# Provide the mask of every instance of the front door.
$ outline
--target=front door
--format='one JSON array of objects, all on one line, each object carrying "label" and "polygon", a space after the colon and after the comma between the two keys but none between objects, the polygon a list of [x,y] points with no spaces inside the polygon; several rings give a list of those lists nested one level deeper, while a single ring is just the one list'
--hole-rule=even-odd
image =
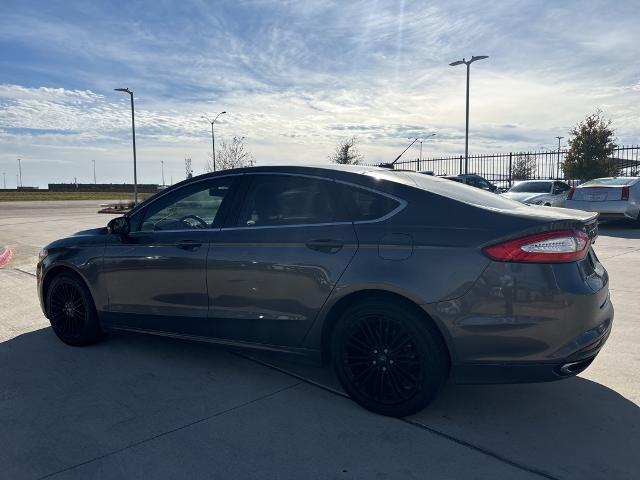
[{"label": "front door", "polygon": [[208,297],[206,283],[206,261],[210,243],[218,232],[228,195],[235,177],[224,177],[194,182],[160,197],[132,219],[132,232],[126,236],[112,236],[105,249],[104,271],[109,295],[109,311],[107,319],[111,326],[193,334],[207,334]]},{"label": "front door", "polygon": [[255,174],[245,176],[243,203],[218,234],[210,249],[207,268],[207,280],[210,299],[210,313],[216,337],[267,344],[292,346],[299,345],[357,249],[357,242],[353,225],[345,212],[340,210],[333,180],[282,174]]}]

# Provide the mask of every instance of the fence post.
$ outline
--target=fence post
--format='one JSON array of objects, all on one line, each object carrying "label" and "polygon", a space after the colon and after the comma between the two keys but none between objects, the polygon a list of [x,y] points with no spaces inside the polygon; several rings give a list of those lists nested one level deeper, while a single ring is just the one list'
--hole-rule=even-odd
[{"label": "fence post", "polygon": [[508,180],[509,184],[509,188],[511,188],[512,184],[512,152],[510,152],[509,155],[509,175]]},{"label": "fence post", "polygon": [[463,172],[463,157],[464,156],[460,155],[459,160],[459,172],[462,176]]}]

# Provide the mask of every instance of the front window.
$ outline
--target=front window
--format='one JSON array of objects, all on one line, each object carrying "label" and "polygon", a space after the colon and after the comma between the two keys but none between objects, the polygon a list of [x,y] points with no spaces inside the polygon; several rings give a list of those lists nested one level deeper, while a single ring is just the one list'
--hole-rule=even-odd
[{"label": "front window", "polygon": [[140,231],[169,231],[213,228],[217,216],[223,201],[230,189],[232,178],[199,182],[182,188],[158,199],[146,208]]},{"label": "front window", "polygon": [[471,181],[474,182],[472,185],[478,188],[485,190],[491,191],[492,187],[490,183],[483,178],[479,177],[472,177]]}]

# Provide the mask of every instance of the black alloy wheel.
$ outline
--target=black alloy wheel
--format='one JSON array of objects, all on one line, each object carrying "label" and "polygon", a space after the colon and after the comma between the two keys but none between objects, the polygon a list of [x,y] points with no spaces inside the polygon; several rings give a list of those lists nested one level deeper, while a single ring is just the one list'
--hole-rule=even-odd
[{"label": "black alloy wheel", "polygon": [[405,416],[417,412],[426,406],[446,379],[448,372],[448,356],[444,345],[435,327],[410,309],[378,301],[359,305],[347,310],[336,328],[333,340],[332,355],[337,374],[343,386],[354,400],[372,411],[391,416]]},{"label": "black alloy wheel", "polygon": [[90,293],[82,280],[73,275],[64,273],[53,278],[47,289],[46,298],[47,315],[54,331],[59,338],[65,343],[76,346],[88,345],[99,340],[102,334],[93,302]]}]

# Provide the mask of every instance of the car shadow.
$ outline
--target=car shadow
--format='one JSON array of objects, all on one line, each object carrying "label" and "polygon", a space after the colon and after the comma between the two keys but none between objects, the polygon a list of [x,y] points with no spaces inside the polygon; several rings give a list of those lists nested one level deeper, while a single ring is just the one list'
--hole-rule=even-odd
[{"label": "car shadow", "polygon": [[[502,385],[457,385],[449,382],[430,406],[407,420],[436,432],[474,446],[489,453],[559,478],[634,478],[640,470],[640,456],[637,449],[640,444],[640,407],[608,387],[582,377],[575,377],[561,381],[546,383]],[[254,358],[333,390],[343,392],[331,368],[300,365],[271,354],[251,354]]]},{"label": "car shadow", "polygon": [[640,470],[640,457],[637,452],[640,441],[640,407],[608,387],[581,377],[575,377],[561,381],[537,384],[468,386],[449,384],[431,406],[412,418],[422,424],[472,443],[524,465],[529,465],[561,478],[633,478]]},{"label": "car shadow", "polygon": [[140,335],[111,335],[106,342],[83,348],[66,346],[59,341],[50,328],[42,328],[0,343],[0,453],[1,477],[14,479],[42,477],[158,435],[221,411],[225,411],[299,382],[294,379],[249,362],[220,348],[209,345]]},{"label": "car shadow", "polygon": [[[299,381],[281,373],[285,372],[332,390],[341,391],[331,369],[295,363],[278,356],[250,354],[253,362],[216,346],[138,335],[114,335],[106,342],[87,348],[70,348],[57,340],[50,328],[43,328],[0,343],[0,446],[0,463],[6,476],[11,479],[40,477],[156,435],[175,427],[229,408]],[[407,419],[412,423],[510,462],[541,471],[558,478],[633,478],[640,469],[640,407],[604,385],[579,377],[547,384],[474,386],[447,385],[429,408]],[[269,370],[256,362],[273,366]]]},{"label": "car shadow", "polygon": [[640,239],[640,228],[634,228],[634,222],[623,220],[612,220],[599,223],[599,234],[605,236],[632,239]]}]

